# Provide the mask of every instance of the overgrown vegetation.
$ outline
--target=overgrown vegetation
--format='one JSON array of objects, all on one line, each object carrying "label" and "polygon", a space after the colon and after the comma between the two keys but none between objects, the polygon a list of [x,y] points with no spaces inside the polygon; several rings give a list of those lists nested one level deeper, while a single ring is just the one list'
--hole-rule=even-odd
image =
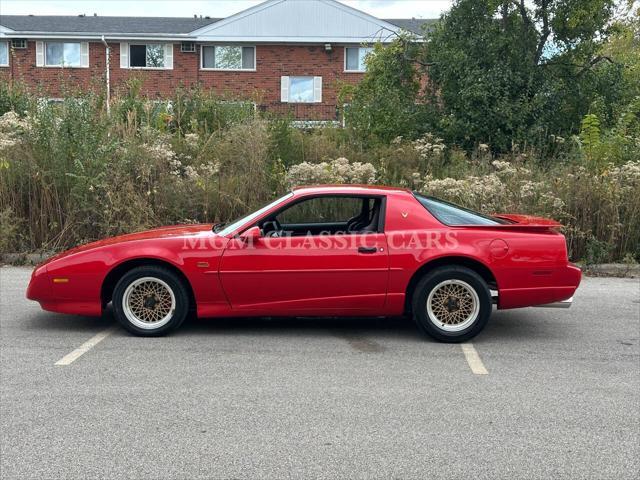
[{"label": "overgrown vegetation", "polygon": [[[0,252],[54,251],[98,238],[164,224],[226,221],[257,207],[296,184],[323,183],[374,183],[405,186],[487,212],[518,212],[552,217],[564,222],[571,257],[589,262],[640,261],[640,36],[636,14],[611,21],[610,2],[535,2],[536,8],[553,7],[553,39],[568,39],[559,48],[535,58],[541,39],[523,19],[516,2],[507,2],[506,15],[499,15],[502,2],[459,0],[425,46],[400,38],[388,48],[377,46],[364,80],[359,86],[343,88],[348,128],[296,129],[287,118],[266,118],[246,103],[230,101],[201,90],[178,90],[168,102],[145,100],[135,79],[113,102],[107,116],[103,97],[89,93],[71,95],[60,103],[46,103],[17,84],[0,83]],[[594,8],[599,9],[573,37],[562,37],[561,6],[588,9],[572,11],[572,29]],[[523,35],[531,35],[530,42],[501,57]],[[486,44],[478,51],[472,35],[481,35]],[[428,86],[419,81],[424,68],[430,73]],[[527,11],[530,18],[543,19],[543,12]],[[437,44],[449,54],[429,52]],[[582,66],[560,66],[560,59]]]},{"label": "overgrown vegetation", "polygon": [[608,0],[538,0],[530,2],[507,0],[457,0],[439,22],[430,26],[424,42],[410,36],[400,36],[390,48],[379,47],[368,59],[369,75],[360,85],[343,89],[344,100],[351,104],[346,113],[354,134],[364,142],[391,140],[390,136],[416,137],[429,132],[443,138],[446,142],[470,150],[482,143],[489,145],[493,153],[511,152],[513,145],[535,147],[544,157],[552,136],[566,137],[578,134],[583,117],[588,114],[597,115],[603,129],[612,129],[640,96],[640,21],[633,2]]},{"label": "overgrown vegetation", "polygon": [[[428,134],[414,140],[397,137],[389,143],[376,143],[366,149],[354,142],[349,130],[330,128],[307,131],[292,128],[285,120],[273,121],[240,113],[214,97],[200,92],[179,92],[178,98],[184,100],[181,116],[175,113],[177,102],[160,104],[143,100],[121,99],[109,118],[97,97],[69,98],[59,104],[48,104],[25,98],[26,112],[5,111],[0,120],[0,246],[3,251],[59,250],[82,242],[162,224],[225,221],[256,207],[295,184],[324,183],[376,183],[406,186],[489,212],[512,211],[551,216],[564,222],[573,257],[597,261],[640,257],[640,160],[628,160],[625,148],[614,148],[613,133],[603,132],[586,117],[582,134],[557,141],[553,160],[543,159],[532,149],[495,156],[485,144],[468,153]],[[198,114],[202,111],[218,111],[216,120]],[[619,142],[633,142],[637,151],[639,136]]]}]

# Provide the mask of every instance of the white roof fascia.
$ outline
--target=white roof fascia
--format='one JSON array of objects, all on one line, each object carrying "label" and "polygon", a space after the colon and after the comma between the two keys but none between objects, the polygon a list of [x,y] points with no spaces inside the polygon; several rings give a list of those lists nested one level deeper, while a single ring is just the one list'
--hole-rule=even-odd
[{"label": "white roof fascia", "polygon": [[46,39],[62,39],[85,40],[92,40],[94,39],[101,40],[103,36],[108,40],[140,40],[163,41],[195,41],[195,38],[191,37],[187,34],[181,35],[169,35],[165,36],[153,34],[146,35],[144,34],[112,34],[80,33],[74,33],[20,32],[13,32],[4,34],[8,38]]}]

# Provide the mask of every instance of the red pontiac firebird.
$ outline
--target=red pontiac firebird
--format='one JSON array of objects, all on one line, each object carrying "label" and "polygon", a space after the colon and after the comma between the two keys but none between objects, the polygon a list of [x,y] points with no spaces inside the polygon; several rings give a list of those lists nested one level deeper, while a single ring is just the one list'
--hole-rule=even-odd
[{"label": "red pontiac firebird", "polygon": [[383,316],[412,315],[420,330],[438,340],[449,342],[466,341],[480,332],[487,323],[494,303],[500,309],[534,306],[569,306],[582,277],[580,269],[568,262],[565,238],[554,220],[518,215],[498,215],[491,217],[405,189],[354,185],[298,188],[262,208],[229,224],[172,226],[111,238],[81,246],[57,255],[34,269],[26,297],[38,301],[44,310],[99,317],[110,301],[117,320],[133,334],[148,336],[163,335],[181,325],[191,310],[201,317],[262,316]]}]

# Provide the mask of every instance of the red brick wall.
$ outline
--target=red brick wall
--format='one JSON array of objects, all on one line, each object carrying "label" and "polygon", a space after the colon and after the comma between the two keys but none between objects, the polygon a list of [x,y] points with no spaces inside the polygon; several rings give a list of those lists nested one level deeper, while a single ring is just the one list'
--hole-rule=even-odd
[{"label": "red brick wall", "polygon": [[35,41],[27,41],[27,49],[10,49],[9,67],[1,68],[8,71],[11,78],[15,81],[24,83],[36,93],[52,97],[61,97],[67,92],[72,93],[74,89],[102,88],[104,75],[104,48],[100,51],[97,44],[90,44],[90,68],[74,68],[36,67]]},{"label": "red brick wall", "polygon": [[[362,73],[344,73],[344,46],[334,45],[331,52],[326,52],[323,45],[305,46],[281,45],[256,45],[256,71],[204,71],[199,69],[200,58],[199,47],[197,53],[181,53],[179,43],[174,44],[174,64],[172,70],[120,69],[120,49],[118,43],[111,43],[111,82],[113,95],[125,88],[124,82],[133,76],[142,80],[142,93],[151,98],[170,97],[178,86],[192,86],[199,83],[204,89],[211,89],[220,95],[253,100],[264,109],[280,112],[291,111],[297,119],[335,119],[339,82],[357,83],[362,77]],[[35,67],[35,41],[29,41],[26,50],[11,50],[10,67],[0,67],[0,78],[7,77],[24,82],[36,91],[50,97],[59,97],[78,88],[83,90],[104,88],[105,60],[105,48],[100,42],[91,42],[89,46],[89,68],[73,68]],[[280,102],[280,79],[282,75],[293,76],[323,76],[322,104],[284,104]]]}]

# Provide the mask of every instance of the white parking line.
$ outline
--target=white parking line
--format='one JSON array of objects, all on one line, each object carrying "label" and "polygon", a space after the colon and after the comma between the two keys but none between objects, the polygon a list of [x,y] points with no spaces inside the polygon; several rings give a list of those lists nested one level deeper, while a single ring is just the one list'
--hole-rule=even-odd
[{"label": "white parking line", "polygon": [[461,347],[466,359],[469,366],[472,372],[477,375],[487,375],[488,372],[483,363],[478,353],[472,343],[462,343]]},{"label": "white parking line", "polygon": [[115,332],[115,327],[112,327],[99,333],[84,343],[79,347],[63,357],[54,364],[57,366],[66,366],[71,364],[81,356],[99,343],[110,335],[114,330]]}]

